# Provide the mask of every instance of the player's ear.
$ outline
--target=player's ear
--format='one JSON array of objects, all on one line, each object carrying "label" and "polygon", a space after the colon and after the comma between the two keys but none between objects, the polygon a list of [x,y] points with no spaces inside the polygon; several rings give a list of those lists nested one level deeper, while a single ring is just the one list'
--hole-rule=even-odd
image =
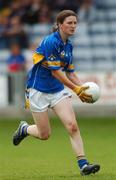
[{"label": "player's ear", "polygon": [[64,24],[59,23],[58,26],[61,30],[62,29],[62,25]]}]

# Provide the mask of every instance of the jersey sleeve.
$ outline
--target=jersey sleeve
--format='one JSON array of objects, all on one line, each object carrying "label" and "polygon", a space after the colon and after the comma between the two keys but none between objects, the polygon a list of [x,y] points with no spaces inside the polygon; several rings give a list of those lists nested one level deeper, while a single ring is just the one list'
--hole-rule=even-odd
[{"label": "jersey sleeve", "polygon": [[43,55],[36,52],[33,54],[33,63],[36,64],[42,61],[44,57]]},{"label": "jersey sleeve", "polygon": [[71,48],[69,59],[70,57],[69,63],[64,67],[64,71],[69,72],[74,72],[75,70],[75,68],[73,62],[72,50]]},{"label": "jersey sleeve", "polygon": [[74,72],[75,70],[73,63],[72,63],[70,64],[69,64],[66,70],[68,72]]}]

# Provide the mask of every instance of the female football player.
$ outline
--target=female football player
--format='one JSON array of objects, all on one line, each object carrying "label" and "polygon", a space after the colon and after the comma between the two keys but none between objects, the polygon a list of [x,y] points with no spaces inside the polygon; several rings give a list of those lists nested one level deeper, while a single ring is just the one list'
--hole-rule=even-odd
[{"label": "female football player", "polygon": [[79,164],[80,171],[82,175],[87,175],[92,173],[96,173],[100,169],[100,165],[96,164],[90,164],[86,158],[84,151],[83,142],[81,137],[80,132],[72,106],[71,101],[71,93],[65,88],[67,87],[71,89],[71,90],[75,92],[82,102],[88,102],[88,103],[92,101],[92,97],[84,92],[89,87],[83,87],[80,85],[79,80],[74,71],[72,52],[72,45],[69,39],[75,32],[77,25],[77,19],[76,15],[73,11],[69,10],[62,10],[57,16],[56,21],[56,25],[53,33],[44,38],[40,45],[37,48],[33,56],[33,63],[34,63],[33,67],[29,73],[28,76],[26,95],[26,105],[30,108],[35,124],[31,125],[24,121],[20,123],[18,128],[15,132],[13,136],[13,144],[18,145],[23,139],[29,135],[37,138],[41,140],[46,140],[50,137],[51,131],[50,124],[48,114],[48,109],[52,108],[58,116],[66,129],[68,131],[72,147],[76,155],[77,161],[78,166]]}]

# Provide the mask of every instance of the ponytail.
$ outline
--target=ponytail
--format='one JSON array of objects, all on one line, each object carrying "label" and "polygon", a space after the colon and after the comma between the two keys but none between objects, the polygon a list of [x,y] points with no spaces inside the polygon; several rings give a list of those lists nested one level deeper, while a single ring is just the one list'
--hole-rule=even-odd
[{"label": "ponytail", "polygon": [[58,31],[59,27],[58,27],[57,23],[55,23],[52,28],[52,32],[54,32]]}]

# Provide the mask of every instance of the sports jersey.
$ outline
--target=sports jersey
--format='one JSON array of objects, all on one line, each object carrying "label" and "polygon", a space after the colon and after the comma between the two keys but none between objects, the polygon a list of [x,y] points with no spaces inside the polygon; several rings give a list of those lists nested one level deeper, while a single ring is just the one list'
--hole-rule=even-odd
[{"label": "sports jersey", "polygon": [[72,72],[74,71],[74,67],[72,63],[72,46],[70,41],[68,39],[65,45],[61,38],[60,33],[57,31],[45,37],[39,46],[35,51],[34,55],[33,56],[33,61],[34,65],[30,71],[29,70],[27,84],[27,88],[33,88],[38,90],[42,92],[49,93],[55,93],[60,91],[64,89],[64,85],[57,79],[53,76],[51,70],[57,70],[61,69],[63,71]]}]

